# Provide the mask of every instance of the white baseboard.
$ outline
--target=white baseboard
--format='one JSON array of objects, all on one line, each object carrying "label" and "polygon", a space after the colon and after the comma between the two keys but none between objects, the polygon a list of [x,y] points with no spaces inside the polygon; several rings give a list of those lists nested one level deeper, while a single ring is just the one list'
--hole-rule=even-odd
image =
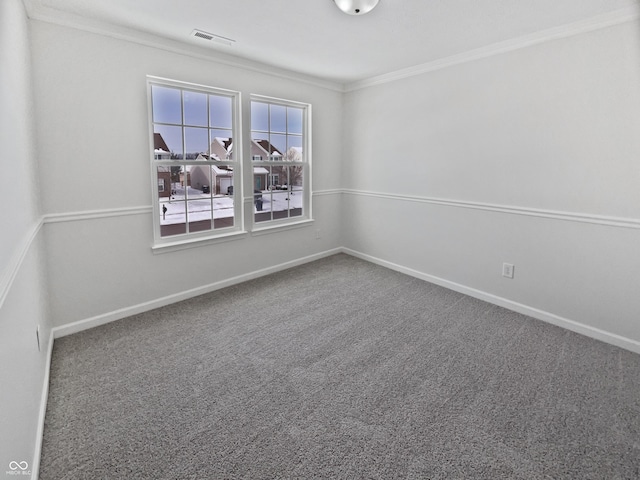
[{"label": "white baseboard", "polygon": [[52,329],[47,346],[47,359],[40,406],[36,444],[32,465],[32,480],[37,480],[40,461],[47,403],[51,361],[54,339],[82,331],[130,316],[250,280],[258,278],[339,253],[344,253],[364,260],[408,275],[508,309],[566,329],[640,354],[640,342],[592,327],[557,315],[479,290],[397,264],[344,247],[340,247],[329,250],[235,277],[133,306],[58,327]]},{"label": "white baseboard", "polygon": [[273,266],[220,281],[139,304],[110,312],[86,319],[53,328],[54,338],[58,338],[76,333],[114,321],[174,303],[218,290],[230,286],[261,277],[307,263],[342,252],[342,248],[336,248]]},{"label": "white baseboard", "polygon": [[38,418],[38,426],[36,434],[36,438],[34,455],[31,464],[31,480],[38,480],[39,474],[39,468],[42,451],[42,446],[47,406],[51,364],[54,338],[53,330],[51,331],[48,339],[46,355],[46,360],[43,383]]},{"label": "white baseboard", "polygon": [[401,273],[435,284],[508,309],[569,330],[631,351],[635,353],[640,353],[640,342],[609,332],[574,321],[551,313],[482,291],[435,276],[400,265],[347,248],[341,248],[342,252]]},{"label": "white baseboard", "polygon": [[339,247],[312,255],[234,277],[207,285],[153,300],[61,326],[53,328],[52,333],[54,339],[75,333],[164,306],[267,275],[339,253],[344,253],[370,262],[450,289],[566,329],[640,354],[640,342],[572,320],[526,305],[454,282],[347,248]]}]

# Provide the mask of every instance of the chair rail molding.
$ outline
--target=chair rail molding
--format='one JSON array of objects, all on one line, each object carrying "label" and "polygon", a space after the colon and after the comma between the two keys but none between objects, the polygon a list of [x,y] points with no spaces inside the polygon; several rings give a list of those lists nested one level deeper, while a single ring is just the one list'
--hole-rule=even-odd
[{"label": "chair rail molding", "polygon": [[460,208],[482,210],[501,213],[536,217],[574,222],[595,224],[623,228],[640,229],[640,219],[589,214],[514,206],[468,201],[412,195],[403,195],[359,190],[347,189],[342,192],[348,195],[380,198],[399,201],[414,202]]}]

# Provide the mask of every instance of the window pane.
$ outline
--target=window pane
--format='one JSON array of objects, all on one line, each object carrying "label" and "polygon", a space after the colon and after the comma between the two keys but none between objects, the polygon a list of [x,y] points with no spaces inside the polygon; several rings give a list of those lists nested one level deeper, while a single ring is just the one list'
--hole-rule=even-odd
[{"label": "window pane", "polygon": [[185,151],[186,149],[185,159],[196,159],[199,154],[206,154],[209,150],[209,136],[208,129],[204,128],[185,127]]},{"label": "window pane", "polygon": [[279,132],[286,133],[286,112],[287,108],[283,106],[277,105],[270,105],[270,128],[271,132]]},{"label": "window pane", "polygon": [[170,197],[171,193],[171,176],[170,167],[162,166],[157,168],[158,194],[160,199]]},{"label": "window pane", "polygon": [[272,195],[270,208],[272,212],[273,219],[276,220],[277,219],[288,218],[288,214],[290,198],[288,191],[275,191]]},{"label": "window pane", "polygon": [[178,190],[179,189],[183,190],[182,184],[183,178],[183,166],[171,166],[170,169],[171,193],[172,197],[176,195]]},{"label": "window pane", "polygon": [[214,209],[213,213],[214,223],[214,229],[234,227],[234,201],[233,192],[234,188],[233,179],[233,172],[219,168],[217,172],[214,168],[215,181],[214,182],[216,194],[213,199]]},{"label": "window pane", "polygon": [[274,157],[280,157],[278,158],[274,158],[274,160],[282,160],[283,155],[286,151],[287,143],[287,139],[286,135],[278,134],[273,134],[270,136],[271,150],[272,154],[274,154]]},{"label": "window pane", "polygon": [[207,119],[207,95],[202,93],[187,91],[183,91],[184,109],[184,124],[189,125],[204,126],[204,127],[208,126]]},{"label": "window pane", "polygon": [[153,118],[154,122],[164,123],[181,124],[182,120],[181,97],[179,89],[152,85],[152,96]]},{"label": "window pane", "polygon": [[[158,125],[154,125],[154,133],[160,136],[154,135],[154,142],[158,147],[158,139],[161,139],[167,147],[171,153],[170,158],[173,159],[183,159],[183,147],[182,128],[178,126]],[[157,154],[155,158],[158,158]]]},{"label": "window pane", "polygon": [[185,190],[185,195],[188,200],[199,199],[203,198],[203,195],[211,197],[212,175],[212,167],[206,163],[201,165],[191,165],[184,167],[188,173],[187,178],[187,187]]},{"label": "window pane", "polygon": [[178,202],[160,201],[160,235],[163,237],[182,234],[186,233],[184,202]]},{"label": "window pane", "polygon": [[212,177],[212,193],[215,195],[220,195],[232,197],[233,195],[234,175],[234,171],[232,167],[224,165],[211,165]]},{"label": "window pane", "polygon": [[251,101],[251,129],[264,132],[269,130],[268,104],[257,102]]},{"label": "window pane", "polygon": [[299,108],[287,107],[287,132],[290,134],[302,134],[303,110]]},{"label": "window pane", "polygon": [[169,146],[168,146],[163,137],[160,133],[154,132],[154,156],[155,160],[167,160],[171,159],[171,155]]},{"label": "window pane", "polygon": [[269,136],[264,134],[264,133],[252,131],[251,157],[255,161],[264,161],[268,160],[269,150],[269,141],[265,138]]},{"label": "window pane", "polygon": [[297,189],[301,189],[303,185],[303,171],[304,167],[301,165],[291,166],[287,167],[288,173],[289,182],[288,183],[292,186],[294,191]]},{"label": "window pane", "polygon": [[189,232],[199,232],[212,229],[212,200],[210,196],[202,195],[202,198],[195,200],[190,200],[187,202],[188,206],[188,210]]},{"label": "window pane", "polygon": [[271,211],[272,197],[273,191],[269,190],[262,193],[254,193],[254,202],[255,222],[272,221]]},{"label": "window pane", "polygon": [[281,189],[279,168],[269,167],[269,172],[267,188],[270,190],[277,190]]},{"label": "window pane", "polygon": [[228,129],[232,129],[232,98],[223,96],[211,95],[209,96],[210,110],[210,127],[215,127]]},{"label": "window pane", "polygon": [[213,160],[234,160],[233,149],[232,130],[212,129],[210,131],[210,136],[211,142],[209,152]]},{"label": "window pane", "polygon": [[[175,177],[180,178],[180,173],[174,170],[181,167],[174,167],[162,166],[157,168],[158,193],[160,220],[159,218],[161,236],[168,236],[186,233],[185,216],[185,208],[183,191],[179,183],[174,182]],[[159,188],[162,183],[162,189]]]},{"label": "window pane", "polygon": [[[302,155],[302,137],[298,135],[287,135],[287,160],[291,162],[302,162],[304,159]],[[288,151],[292,150],[292,152]]]},{"label": "window pane", "polygon": [[187,169],[189,172],[189,187],[186,192],[189,199],[196,198],[200,198],[204,195],[211,195],[211,187],[212,183],[211,179],[212,175],[212,167],[207,164],[200,165],[188,166]]},{"label": "window pane", "polygon": [[303,213],[303,200],[304,196],[303,183],[303,177],[302,166],[296,166],[294,167],[290,167],[290,188],[289,217],[301,216]]}]

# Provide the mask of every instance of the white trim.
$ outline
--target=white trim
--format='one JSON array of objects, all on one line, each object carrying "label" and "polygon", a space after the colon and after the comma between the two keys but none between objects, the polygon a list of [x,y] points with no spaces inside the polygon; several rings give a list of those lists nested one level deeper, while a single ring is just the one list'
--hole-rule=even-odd
[{"label": "white trim", "polygon": [[340,195],[344,193],[344,189],[326,189],[324,190],[317,190],[312,192],[312,196],[323,196],[336,195]]},{"label": "white trim", "polygon": [[[151,248],[154,254],[159,254],[172,252],[181,250],[226,242],[240,239],[246,237],[248,233],[247,231],[239,230],[226,233],[219,233],[214,236],[196,237],[187,237],[166,242],[152,245]],[[166,237],[170,239],[175,237]]]},{"label": "white trim", "polygon": [[43,6],[41,0],[24,0],[27,14],[30,19],[87,32],[119,40],[123,40],[145,46],[202,60],[285,79],[303,83],[330,90],[340,92],[344,91],[343,84],[293,71],[241,57],[212,50],[190,42],[174,40],[164,37],[132,29],[87,18],[82,16],[61,11],[51,7]]},{"label": "white trim", "polygon": [[455,291],[505,308],[592,338],[640,354],[640,342],[609,332],[593,327],[526,305],[454,282],[422,272],[344,247],[340,249],[345,253],[361,259],[390,269]]},{"label": "white trim", "polygon": [[[267,130],[261,131],[266,135],[269,142],[272,134],[277,133],[271,129],[271,109],[273,105],[295,108],[302,110],[302,131],[300,135],[302,139],[302,157],[300,161],[292,162],[267,160],[251,162],[255,166],[268,168],[274,166],[297,166],[302,167],[302,215],[280,219],[273,219],[273,211],[269,211],[271,220],[256,222],[255,215],[251,216],[250,230],[256,231],[265,229],[272,225],[277,226],[286,224],[299,223],[305,220],[313,220],[312,206],[313,202],[312,179],[313,174],[312,159],[312,104],[257,94],[250,94],[249,99],[250,109],[254,103],[267,104],[268,119]],[[253,118],[249,118],[249,128],[253,127]],[[288,122],[284,134],[289,135]],[[291,179],[287,178],[287,185],[291,184]],[[268,185],[264,185],[266,190]]]},{"label": "white trim", "polygon": [[170,295],[147,302],[53,328],[52,332],[53,338],[59,338],[177,302],[281,271],[339,253],[344,253],[384,267],[458,292],[511,310],[566,329],[640,354],[640,342],[609,332],[523,304],[429,274],[344,247],[339,247],[277,265],[258,270],[200,287]]},{"label": "white trim", "polygon": [[539,217],[559,220],[602,225],[614,227],[625,228],[640,229],[640,219],[617,217],[540,209],[468,201],[456,200],[432,197],[425,197],[413,195],[403,195],[357,190],[345,189],[343,193],[356,196],[376,197],[385,199],[423,203],[470,209],[475,209],[510,214]]},{"label": "white trim", "polygon": [[7,296],[23,263],[26,256],[38,234],[44,222],[42,216],[31,228],[26,235],[20,245],[15,251],[5,269],[4,274],[0,279],[0,309],[3,306]]},{"label": "white trim", "polygon": [[590,18],[464,52],[429,62],[352,82],[342,83],[292,71],[286,71],[281,68],[232,55],[206,49],[191,43],[183,42],[85,18],[77,15],[62,12],[50,7],[43,6],[41,0],[23,0],[30,19],[63,26],[120,40],[128,41],[142,45],[207,61],[300,82],[338,92],[349,92],[402,79],[501,54],[558,39],[565,38],[637,20],[640,16],[640,7],[633,6],[594,16]]},{"label": "white trim", "polygon": [[148,214],[152,212],[153,208],[152,206],[140,206],[136,207],[130,207],[94,210],[79,212],[60,213],[54,214],[48,214],[44,216],[44,223],[56,223],[77,221],[124,216]]},{"label": "white trim", "polygon": [[41,456],[46,413],[48,400],[50,374],[54,337],[53,331],[50,331],[47,348],[45,369],[41,396],[36,435],[35,449],[32,464],[31,462],[32,473],[31,480],[38,480],[39,474],[39,469]]},{"label": "white trim", "polygon": [[[550,210],[458,200],[433,197],[425,197],[414,195],[404,195],[349,189],[327,189],[312,191],[312,197],[347,194],[349,195],[381,198],[402,201],[406,201],[489,211],[508,214],[513,214],[575,222],[601,225],[622,228],[640,229],[640,219]],[[45,215],[42,220],[44,224],[133,215],[148,214],[153,210],[151,206],[109,209]],[[253,203],[253,197],[247,197],[243,199],[244,203]],[[0,306],[3,298],[0,295]],[[0,281],[0,286],[4,285]]]},{"label": "white trim", "polygon": [[560,316],[447,280],[344,247],[339,247],[295,260],[234,277],[208,285],[108,313],[54,328],[50,332],[38,423],[36,445],[32,465],[32,480],[37,480],[40,460],[46,410],[53,344],[53,340],[137,314],[260,277],[307,263],[339,253],[344,253],[384,267],[458,292],[514,311],[609,344],[640,354],[640,342],[568,319]]},{"label": "white trim", "polygon": [[632,6],[596,16],[576,22],[512,39],[429,62],[350,83],[345,84],[344,88],[345,92],[349,92],[377,85],[388,83],[481,59],[525,48],[550,41],[569,37],[637,20],[640,16],[640,7]]},{"label": "white trim", "polygon": [[59,338],[118,320],[124,318],[208,293],[230,286],[258,278],[336,254],[342,252],[340,247],[329,250],[251,272],[213,283],[132,306],[123,308],[93,317],[52,328],[54,338]]},{"label": "white trim", "polygon": [[[241,160],[243,155],[242,142],[237,139],[241,137],[242,125],[242,95],[239,91],[147,75],[147,101],[150,151],[151,192],[153,231],[154,239],[152,249],[160,249],[168,245],[173,250],[179,249],[180,244],[194,245],[193,241],[206,240],[223,237],[227,240],[232,234],[243,233],[244,223],[243,211],[241,203],[241,188],[232,198],[234,208],[233,213],[233,225],[219,230],[215,229],[196,232],[189,231],[191,223],[188,213],[185,218],[185,233],[171,236],[162,236],[161,214],[157,179],[160,167],[183,166],[184,175],[189,176],[188,167],[208,165],[225,165],[232,166],[235,182],[242,186],[243,180],[244,162],[229,161],[221,162],[197,160],[167,160],[159,161],[155,159],[155,126],[164,124],[153,120],[153,87],[170,88],[180,93],[181,120],[180,125],[184,131],[185,124],[182,115],[184,111],[184,93],[194,91],[207,95],[207,131],[209,135],[213,127],[209,113],[210,105],[210,96],[228,98],[231,102],[231,127],[229,132],[229,138],[235,138],[234,153]],[[183,207],[187,206],[186,200],[181,200]],[[211,228],[216,220],[211,216]],[[183,140],[183,148],[186,147],[186,136]],[[214,197],[212,192],[209,198],[212,202]],[[211,215],[213,215],[213,204],[211,204]]]},{"label": "white trim", "polygon": [[[640,229],[640,219],[551,210],[505,205],[431,197],[426,197],[414,195],[404,195],[349,189],[327,189],[313,191],[312,196],[346,195],[363,196],[431,204],[462,208],[485,210],[494,212],[554,219],[559,220],[595,224],[614,227]],[[57,214],[48,214],[43,217],[42,224],[55,223],[133,215],[147,214],[152,211],[152,206],[141,206],[137,207],[119,208]],[[247,197],[242,200],[246,203],[253,203],[253,197]],[[0,281],[0,286],[4,285]]]},{"label": "white trim", "polygon": [[[273,104],[286,107],[292,107],[297,108],[306,109],[311,106],[309,103],[275,97],[252,93],[250,96],[250,102],[253,101],[264,103]],[[269,133],[267,130],[262,133]],[[262,149],[268,153],[266,150]]]},{"label": "white trim", "polygon": [[268,226],[263,227],[259,228],[254,228],[251,232],[251,236],[257,236],[274,233],[280,233],[278,232],[309,226],[314,223],[314,219],[307,219],[293,222],[289,221],[285,223],[279,224],[274,224],[270,222]]}]

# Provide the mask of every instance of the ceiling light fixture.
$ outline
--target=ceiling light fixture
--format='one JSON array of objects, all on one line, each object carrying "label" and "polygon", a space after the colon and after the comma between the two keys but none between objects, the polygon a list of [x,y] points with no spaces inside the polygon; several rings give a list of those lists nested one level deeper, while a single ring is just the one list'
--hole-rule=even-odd
[{"label": "ceiling light fixture", "polygon": [[333,0],[336,5],[345,13],[352,15],[360,15],[365,14],[371,11],[379,2],[379,0]]}]

